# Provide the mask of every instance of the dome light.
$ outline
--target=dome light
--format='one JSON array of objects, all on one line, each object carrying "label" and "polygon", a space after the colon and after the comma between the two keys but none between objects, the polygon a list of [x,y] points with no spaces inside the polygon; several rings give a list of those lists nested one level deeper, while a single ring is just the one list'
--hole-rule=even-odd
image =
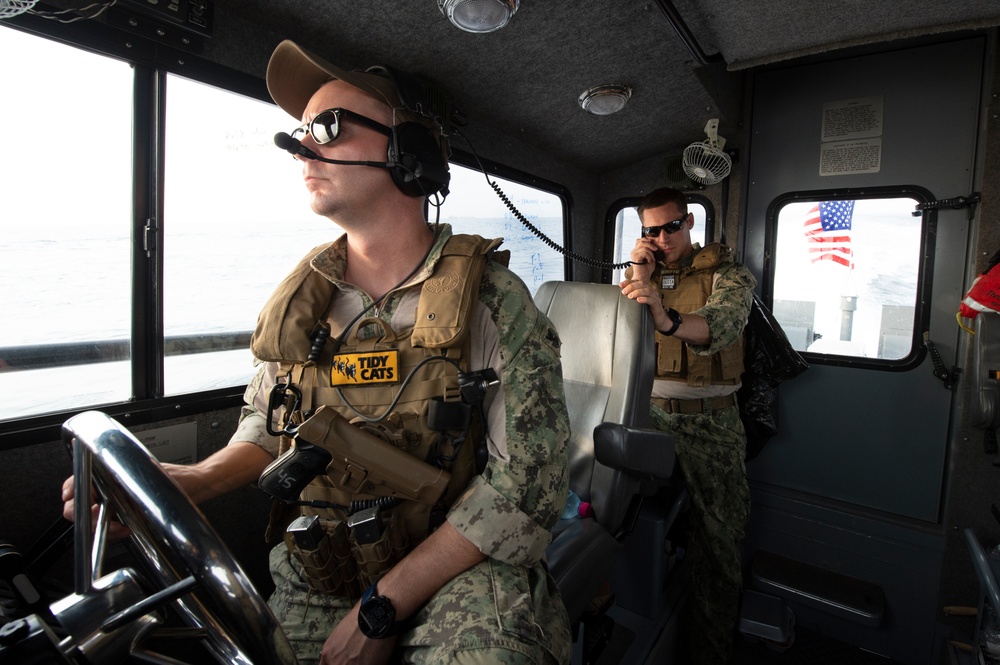
[{"label": "dome light", "polygon": [[580,95],[578,102],[583,109],[595,115],[610,115],[623,109],[631,97],[632,91],[629,86],[621,85],[604,85],[589,89]]},{"label": "dome light", "polygon": [[452,24],[464,31],[474,33],[488,33],[498,30],[506,25],[516,12],[519,6],[519,0],[437,0],[440,11],[445,15]]}]

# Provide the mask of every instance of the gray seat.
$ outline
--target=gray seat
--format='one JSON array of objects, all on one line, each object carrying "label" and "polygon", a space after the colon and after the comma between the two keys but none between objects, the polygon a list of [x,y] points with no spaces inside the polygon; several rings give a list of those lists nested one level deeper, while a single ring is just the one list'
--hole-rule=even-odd
[{"label": "gray seat", "polygon": [[568,459],[570,488],[593,508],[594,517],[576,517],[559,521],[547,553],[549,568],[558,583],[572,622],[577,623],[603,583],[609,579],[622,540],[636,516],[645,488],[671,479],[675,465],[673,438],[648,428],[649,400],[655,368],[655,332],[648,308],[622,296],[619,288],[613,285],[569,282],[545,282],[539,287],[534,301],[555,325],[562,343],[562,373],[571,429]]},{"label": "gray seat", "polygon": [[976,646],[980,644],[983,631],[989,627],[983,618],[990,616],[986,605],[992,607],[994,615],[1000,616],[1000,583],[997,578],[1000,574],[1000,562],[989,556],[972,529],[966,528],[964,532],[970,552],[975,572],[979,581],[979,598],[977,608],[977,617],[974,630],[972,644]]}]

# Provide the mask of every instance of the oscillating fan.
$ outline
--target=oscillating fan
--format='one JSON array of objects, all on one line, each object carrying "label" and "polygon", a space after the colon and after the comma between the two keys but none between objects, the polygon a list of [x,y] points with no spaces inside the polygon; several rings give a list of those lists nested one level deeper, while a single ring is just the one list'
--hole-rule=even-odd
[{"label": "oscillating fan", "polygon": [[29,10],[36,4],[38,0],[0,0],[0,19],[13,17],[23,13]]},{"label": "oscillating fan", "polygon": [[706,141],[693,143],[686,148],[683,153],[683,168],[688,177],[694,181],[705,185],[712,185],[718,183],[730,173],[732,164],[731,159],[722,149],[725,144],[725,139],[717,135],[718,125],[718,119],[710,119],[704,128],[707,136]]}]

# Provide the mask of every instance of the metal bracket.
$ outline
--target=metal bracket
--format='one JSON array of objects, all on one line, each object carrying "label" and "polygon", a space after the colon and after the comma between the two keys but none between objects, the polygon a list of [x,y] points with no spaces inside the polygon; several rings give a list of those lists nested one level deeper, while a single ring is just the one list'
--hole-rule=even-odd
[{"label": "metal bracket", "polygon": [[966,207],[972,207],[981,201],[980,193],[974,192],[967,197],[963,196],[920,203],[916,205],[912,215],[918,217],[922,215],[925,210],[936,210],[942,208],[949,208],[958,209]]},{"label": "metal bracket", "polygon": [[148,217],[143,228],[143,249],[146,253],[147,258],[150,258],[157,248],[157,238],[159,229],[157,227],[156,220]]},{"label": "metal bracket", "polygon": [[957,377],[960,372],[959,368],[953,367],[950,373],[945,366],[941,356],[934,343],[929,337],[929,332],[924,332],[924,344],[931,358],[933,369],[933,375],[943,382],[945,388],[951,390],[956,383]]}]

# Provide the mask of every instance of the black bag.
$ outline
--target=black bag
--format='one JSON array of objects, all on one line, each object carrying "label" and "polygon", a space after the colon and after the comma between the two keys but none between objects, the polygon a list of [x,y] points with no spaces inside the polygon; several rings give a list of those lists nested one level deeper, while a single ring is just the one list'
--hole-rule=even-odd
[{"label": "black bag", "polygon": [[741,387],[737,392],[740,414],[747,436],[746,460],[751,460],[757,455],[769,439],[777,433],[778,403],[778,387],[781,382],[796,377],[810,366],[791,345],[780,325],[755,293],[745,331],[744,368]]}]

